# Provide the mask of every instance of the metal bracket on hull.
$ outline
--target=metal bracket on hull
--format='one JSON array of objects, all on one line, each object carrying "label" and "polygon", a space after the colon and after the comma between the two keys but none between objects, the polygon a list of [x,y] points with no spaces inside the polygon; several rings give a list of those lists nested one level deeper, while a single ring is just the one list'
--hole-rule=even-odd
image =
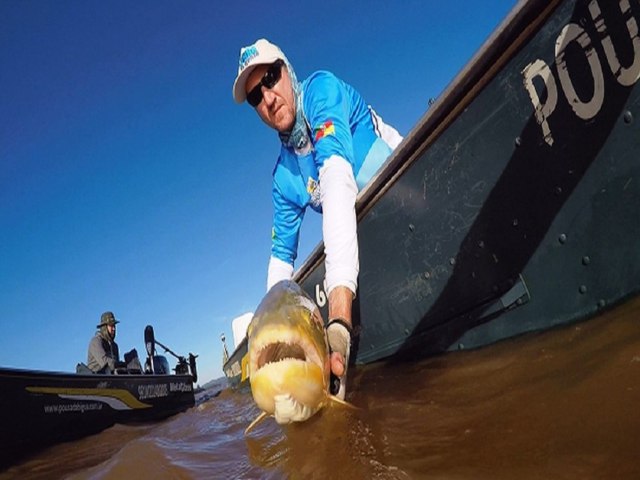
[{"label": "metal bracket on hull", "polygon": [[481,319],[493,316],[503,311],[520,306],[526,303],[530,300],[530,296],[529,291],[523,277],[519,274],[517,280],[510,290],[508,291],[497,300],[489,305],[482,313],[479,317]]}]

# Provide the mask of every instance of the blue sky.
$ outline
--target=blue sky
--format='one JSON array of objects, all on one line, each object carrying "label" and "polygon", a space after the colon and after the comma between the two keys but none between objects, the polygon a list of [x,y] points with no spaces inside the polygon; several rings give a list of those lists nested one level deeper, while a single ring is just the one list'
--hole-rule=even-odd
[{"label": "blue sky", "polygon": [[[271,225],[270,175],[278,152],[278,136],[262,124],[249,105],[236,105],[230,96],[240,47],[263,36],[282,47],[301,80],[317,69],[328,69],[356,87],[384,119],[406,135],[426,112],[429,98],[437,98],[514,6],[516,0],[382,1],[265,2],[261,1],[224,2],[197,0],[3,0],[0,4],[0,294],[0,366],[73,372],[78,361],[86,362],[87,346],[102,312],[111,309],[120,320],[117,339],[122,353],[134,347],[144,356],[143,329],[153,324],[157,339],[179,354],[198,353],[201,383],[222,375],[220,333],[232,344],[231,319],[255,308],[265,292]],[[321,240],[320,216],[310,211],[304,221],[298,266]]]}]

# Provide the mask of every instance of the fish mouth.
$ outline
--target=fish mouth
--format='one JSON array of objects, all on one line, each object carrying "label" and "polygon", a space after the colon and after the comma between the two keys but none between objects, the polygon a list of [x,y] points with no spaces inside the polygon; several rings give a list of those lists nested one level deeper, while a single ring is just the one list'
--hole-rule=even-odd
[{"label": "fish mouth", "polygon": [[317,412],[326,399],[328,384],[328,362],[324,365],[318,352],[313,347],[313,343],[304,339],[293,342],[283,341],[275,341],[268,343],[254,349],[249,368],[252,394],[255,402],[262,411],[274,416],[278,424],[285,424],[294,421],[304,421]]},{"label": "fish mouth", "polygon": [[307,354],[304,348],[299,344],[292,344],[284,342],[276,342],[264,346],[258,353],[256,365],[258,370],[269,363],[274,363],[286,360],[295,360],[308,361]]},{"label": "fish mouth", "polygon": [[282,329],[277,327],[269,327],[262,329],[261,334],[256,336],[250,344],[251,372],[256,373],[268,364],[277,363],[298,362],[314,364],[323,368],[324,360],[313,339],[306,336],[297,331],[293,330]]}]

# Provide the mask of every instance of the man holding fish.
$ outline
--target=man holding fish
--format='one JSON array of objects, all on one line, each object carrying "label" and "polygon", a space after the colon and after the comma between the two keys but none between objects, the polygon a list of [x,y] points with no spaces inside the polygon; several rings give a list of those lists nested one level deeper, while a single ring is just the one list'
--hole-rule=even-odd
[{"label": "man holding fish", "polygon": [[233,96],[236,103],[249,102],[264,123],[277,131],[281,142],[280,154],[274,170],[272,192],[274,208],[271,255],[268,268],[267,291],[278,282],[292,278],[301,224],[306,208],[310,207],[323,215],[322,226],[325,251],[325,287],[329,300],[329,317],[326,327],[326,335],[329,344],[331,373],[340,381],[334,393],[344,400],[351,339],[352,303],[356,293],[359,267],[355,204],[358,191],[362,189],[402,139],[396,130],[385,124],[354,88],[327,71],[315,72],[302,82],[298,81],[293,68],[280,48],[263,38],[240,50],[238,73],[233,86]]}]

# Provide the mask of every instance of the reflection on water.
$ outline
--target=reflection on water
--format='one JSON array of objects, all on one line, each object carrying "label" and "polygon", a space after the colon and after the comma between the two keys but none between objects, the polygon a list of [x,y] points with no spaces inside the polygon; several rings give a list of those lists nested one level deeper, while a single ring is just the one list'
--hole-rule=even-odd
[{"label": "reflection on water", "polygon": [[141,478],[268,478],[487,479],[639,479],[640,471],[640,298],[602,317],[562,329],[526,336],[474,351],[458,352],[408,364],[379,364],[351,369],[349,400],[358,410],[333,405],[305,423],[283,428],[267,419],[244,438],[243,431],[258,413],[247,387],[228,391],[160,424],[140,427],[117,426],[90,438],[53,447],[1,473],[0,478],[136,479]]}]

